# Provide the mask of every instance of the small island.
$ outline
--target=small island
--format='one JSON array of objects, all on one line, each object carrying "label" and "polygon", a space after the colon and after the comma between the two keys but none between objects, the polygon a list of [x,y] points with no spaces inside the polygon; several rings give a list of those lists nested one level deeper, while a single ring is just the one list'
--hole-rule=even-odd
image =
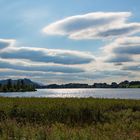
[{"label": "small island", "polygon": [[21,79],[17,80],[7,79],[8,80],[4,80],[0,82],[0,92],[25,92],[29,91],[27,92],[32,91],[36,91],[36,86],[35,85],[31,80],[27,79]]}]

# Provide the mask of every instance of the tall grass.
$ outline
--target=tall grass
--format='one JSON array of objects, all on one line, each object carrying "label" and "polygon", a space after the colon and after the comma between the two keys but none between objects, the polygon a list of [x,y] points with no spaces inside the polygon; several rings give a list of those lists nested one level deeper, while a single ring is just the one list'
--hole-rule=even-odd
[{"label": "tall grass", "polygon": [[79,99],[73,98],[64,98],[66,99],[58,98],[53,98],[49,99],[45,98],[4,98],[0,97],[0,139],[9,140],[9,139],[14,140],[24,139],[35,140],[95,140],[111,140],[109,139],[118,140],[140,140],[140,100],[123,100],[103,99],[83,98]]}]

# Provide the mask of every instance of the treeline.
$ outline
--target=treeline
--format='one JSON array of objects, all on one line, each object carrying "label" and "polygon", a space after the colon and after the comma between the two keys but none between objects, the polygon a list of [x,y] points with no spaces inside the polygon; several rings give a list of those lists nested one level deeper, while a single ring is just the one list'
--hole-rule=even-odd
[{"label": "treeline", "polygon": [[5,82],[1,82],[0,85],[0,92],[20,92],[31,91],[35,91],[36,90],[34,85],[32,84],[26,83],[26,79],[22,79],[14,81],[15,80],[7,79],[9,80],[5,80]]},{"label": "treeline", "polygon": [[84,84],[76,83],[62,84],[63,85],[53,84],[45,86],[45,88],[140,88],[140,81],[132,81],[130,82],[126,80],[127,81],[119,82],[121,83],[112,82],[111,84],[103,83],[95,83],[92,85]]}]

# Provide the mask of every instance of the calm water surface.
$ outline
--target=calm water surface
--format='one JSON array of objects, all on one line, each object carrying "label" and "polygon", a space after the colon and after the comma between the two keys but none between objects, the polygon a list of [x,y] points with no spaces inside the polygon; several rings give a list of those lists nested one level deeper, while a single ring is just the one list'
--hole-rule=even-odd
[{"label": "calm water surface", "polygon": [[132,89],[105,89],[101,88],[103,89],[39,89],[35,92],[22,92],[4,93],[0,93],[0,96],[7,97],[57,97],[55,98],[60,97],[64,98],[67,97],[78,97],[78,98],[82,97],[86,97],[103,98],[113,98],[118,99],[116,98],[125,99],[140,99],[140,89],[134,88],[136,89],[130,88]]}]

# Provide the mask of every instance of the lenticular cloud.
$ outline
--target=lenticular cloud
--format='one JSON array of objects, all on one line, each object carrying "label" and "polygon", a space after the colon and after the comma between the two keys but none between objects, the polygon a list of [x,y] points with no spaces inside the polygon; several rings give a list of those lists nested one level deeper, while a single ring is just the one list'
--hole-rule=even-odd
[{"label": "lenticular cloud", "polygon": [[64,19],[52,23],[44,28],[43,31],[44,32],[48,35],[65,35],[72,39],[78,39],[76,40],[85,39],[100,39],[116,37],[134,34],[140,31],[140,23],[127,23],[127,19],[131,16],[131,13],[129,12],[93,12],[95,13],[90,13],[83,15],[79,15],[68,17]]}]

